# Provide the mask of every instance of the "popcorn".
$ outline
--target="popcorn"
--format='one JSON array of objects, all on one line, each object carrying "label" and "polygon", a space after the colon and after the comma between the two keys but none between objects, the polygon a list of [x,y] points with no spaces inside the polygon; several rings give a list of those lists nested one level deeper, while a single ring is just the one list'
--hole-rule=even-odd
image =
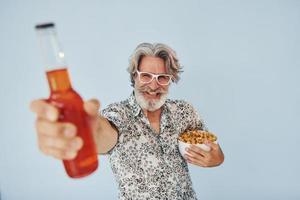
[{"label": "popcorn", "polygon": [[212,141],[210,142],[215,142],[217,139],[217,137],[213,134],[209,132],[200,130],[189,130],[181,134],[178,138],[181,141],[185,143],[194,144],[203,144],[205,140]]}]

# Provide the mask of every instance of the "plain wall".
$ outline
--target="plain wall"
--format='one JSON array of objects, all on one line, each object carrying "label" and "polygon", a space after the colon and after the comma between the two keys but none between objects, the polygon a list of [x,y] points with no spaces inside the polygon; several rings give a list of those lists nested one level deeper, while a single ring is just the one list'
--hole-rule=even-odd
[{"label": "plain wall", "polygon": [[0,1],[0,87],[1,91],[0,142],[0,184],[1,200],[15,200],[19,199],[40,200],[117,199],[117,187],[106,156],[100,156],[100,167],[96,173],[86,178],[75,180],[68,178],[64,171],[62,162],[39,153],[34,125],[35,115],[28,110],[30,101],[37,98],[48,98],[49,92],[33,26],[37,23],[51,21],[56,23],[59,36],[64,48],[74,88],[86,99],[97,97],[104,107],[110,103],[122,100],[128,97],[132,90],[126,70],[129,56],[137,45],[142,42],[163,42],[174,48],[184,68],[180,82],[171,87],[171,98],[184,99],[192,103],[206,122],[209,129],[217,134],[226,157],[223,165],[216,168],[205,168],[190,166],[193,183],[199,199],[212,200],[216,199],[233,200],[267,200],[300,199],[300,158],[299,153],[300,89],[299,85],[300,65],[300,1],[269,1],[263,0],[249,1],[183,1],[179,0],[161,1],[63,1],[59,0],[37,1],[32,0],[22,1]]}]

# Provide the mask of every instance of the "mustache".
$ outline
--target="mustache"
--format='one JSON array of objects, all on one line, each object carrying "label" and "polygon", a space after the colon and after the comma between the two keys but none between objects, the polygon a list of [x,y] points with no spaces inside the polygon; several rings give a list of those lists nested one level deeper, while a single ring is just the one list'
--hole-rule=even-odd
[{"label": "mustache", "polygon": [[154,92],[164,94],[168,93],[167,92],[167,90],[162,88],[158,88],[154,90],[147,86],[141,86],[139,89],[140,92]]}]

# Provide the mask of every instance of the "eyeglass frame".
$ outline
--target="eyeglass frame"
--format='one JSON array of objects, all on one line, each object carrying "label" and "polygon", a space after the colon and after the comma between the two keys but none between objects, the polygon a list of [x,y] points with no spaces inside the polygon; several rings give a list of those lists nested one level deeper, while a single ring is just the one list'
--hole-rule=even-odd
[{"label": "eyeglass frame", "polygon": [[[136,70],[136,72],[138,75],[138,77],[140,81],[141,82],[145,84],[149,84],[150,83],[155,79],[158,84],[162,86],[165,86],[170,85],[171,80],[172,82],[173,75],[169,74],[155,74],[148,72],[141,72],[138,70]],[[145,73],[151,75],[152,78],[151,79],[149,82],[145,82],[141,80],[141,73]],[[158,78],[160,76],[165,76],[169,77],[169,80],[167,84],[163,84],[159,83]]]}]

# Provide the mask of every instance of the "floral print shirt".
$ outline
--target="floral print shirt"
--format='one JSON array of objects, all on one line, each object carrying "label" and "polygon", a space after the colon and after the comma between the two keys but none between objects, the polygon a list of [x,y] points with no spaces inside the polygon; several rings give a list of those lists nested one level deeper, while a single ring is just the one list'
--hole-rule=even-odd
[{"label": "floral print shirt", "polygon": [[133,92],[129,98],[121,102],[112,104],[102,111],[102,115],[110,121],[118,130],[118,143],[108,153],[112,171],[118,184],[119,190],[119,200],[150,200],[154,199],[165,200],[193,200],[197,199],[195,192],[192,187],[192,184],[187,164],[179,152],[177,138],[179,134],[189,129],[206,130],[205,126],[195,110],[189,103],[181,100],[172,100],[168,99],[162,107],[160,123],[160,132],[157,134],[150,124],[139,105],[137,103]]}]

